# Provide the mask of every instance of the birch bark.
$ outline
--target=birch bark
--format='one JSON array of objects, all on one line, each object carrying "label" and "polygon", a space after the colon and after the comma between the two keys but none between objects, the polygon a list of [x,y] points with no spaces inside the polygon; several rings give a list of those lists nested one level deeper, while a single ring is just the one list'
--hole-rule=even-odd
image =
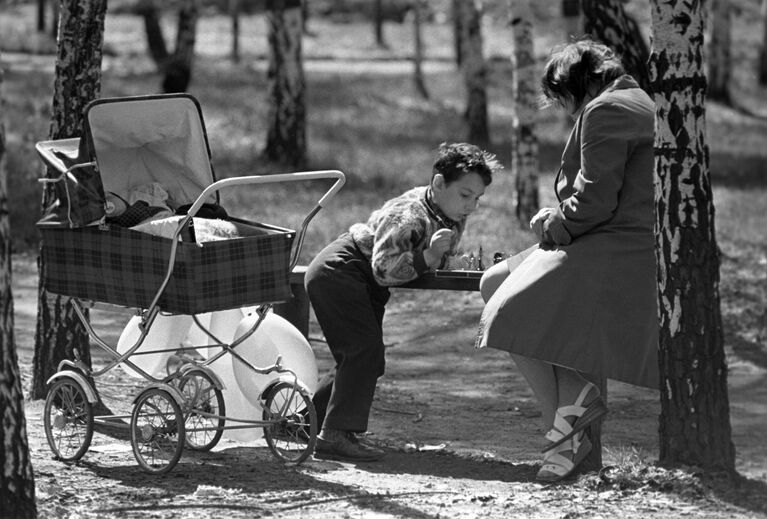
[{"label": "birch bark", "polygon": [[301,168],[306,162],[306,147],[305,80],[302,59],[302,24],[301,3],[297,0],[269,0],[267,4],[267,14],[269,53],[269,62],[267,75],[269,96],[269,109],[267,119],[267,135],[264,155],[269,160]]},{"label": "birch bark", "polygon": [[521,227],[527,228],[531,219],[539,209],[539,146],[535,128],[538,110],[537,104],[538,82],[538,72],[534,49],[533,15],[530,0],[518,0],[511,5],[512,13],[512,28],[514,41],[512,94],[514,106],[512,125],[511,151],[512,155],[511,166],[515,181],[516,197],[515,213]]},{"label": "birch bark", "polygon": [[727,369],[724,350],[719,289],[719,257],[715,237],[714,208],[710,181],[705,112],[706,83],[703,54],[705,15],[705,2],[670,2],[655,0],[653,4],[653,46],[650,63],[651,85],[656,105],[655,156],[656,253],[658,265],[660,337],[659,352],[661,384],[660,461],[667,464],[682,463],[714,470],[734,471],[734,448],[731,437],[727,388]]},{"label": "birch bark", "polygon": [[[48,139],[53,140],[83,136],[84,109],[89,102],[99,97],[100,90],[104,19],[106,11],[106,0],[63,0],[60,5],[60,19],[57,57],[55,67],[52,115]],[[48,294],[41,281],[39,288],[38,310],[33,363],[33,375],[32,398],[40,399],[45,397],[47,392],[46,381],[56,370],[59,362],[64,359],[73,359],[76,351],[84,362],[90,365],[90,351],[88,335],[71,306],[68,299],[57,295]],[[48,188],[43,195],[43,209],[50,203],[52,192]],[[46,266],[40,257],[38,261],[40,280],[44,279]]]},{"label": "birch bark", "polygon": [[[13,331],[14,322],[11,283],[11,240],[8,214],[7,175],[4,162],[5,146],[5,137],[2,92],[0,89],[0,447],[0,510],[9,511],[13,510],[14,516],[23,519],[36,517],[35,490],[34,476],[29,451],[23,400],[24,399]],[[2,86],[2,70],[0,70],[0,86]]]}]

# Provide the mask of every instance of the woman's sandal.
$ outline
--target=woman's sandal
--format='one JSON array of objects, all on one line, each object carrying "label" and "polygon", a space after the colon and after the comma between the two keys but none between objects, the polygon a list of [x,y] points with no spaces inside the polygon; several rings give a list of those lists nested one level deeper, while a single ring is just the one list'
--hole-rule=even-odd
[{"label": "woman's sandal", "polygon": [[[536,477],[536,480],[545,483],[554,483],[563,480],[572,474],[581,462],[585,459],[592,449],[592,445],[587,435],[583,433],[572,438],[572,442],[564,443],[546,450],[543,464]],[[560,453],[569,451],[573,451],[570,457],[566,456]]]},{"label": "woman's sandal", "polygon": [[[564,406],[557,409],[555,415],[553,427],[545,436],[551,443],[546,446],[542,451],[544,453],[559,446],[587,427],[607,414],[607,409],[601,396],[597,396],[588,406],[584,407],[583,402],[591,389],[597,387],[589,382],[584,387],[573,405]],[[571,424],[566,420],[566,417],[572,417],[576,417],[575,423]]]}]

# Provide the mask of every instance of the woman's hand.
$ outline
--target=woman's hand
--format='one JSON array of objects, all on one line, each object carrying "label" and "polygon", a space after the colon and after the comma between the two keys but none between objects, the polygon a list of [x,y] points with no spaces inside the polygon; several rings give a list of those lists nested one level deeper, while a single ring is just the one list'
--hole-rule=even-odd
[{"label": "woman's hand", "polygon": [[563,224],[564,218],[562,211],[557,207],[554,208],[542,208],[531,220],[530,225],[531,229],[538,239],[540,244],[545,245],[569,245],[573,239]]},{"label": "woman's hand", "polygon": [[556,213],[556,208],[543,208],[530,220],[530,227],[532,231],[538,239],[541,244],[548,244],[552,243],[551,237],[548,232],[548,221],[552,214]]},{"label": "woman's hand", "polygon": [[431,269],[438,267],[441,262],[442,258],[450,249],[453,235],[453,231],[445,228],[446,229],[440,229],[432,235],[428,248],[424,250],[424,259]]}]

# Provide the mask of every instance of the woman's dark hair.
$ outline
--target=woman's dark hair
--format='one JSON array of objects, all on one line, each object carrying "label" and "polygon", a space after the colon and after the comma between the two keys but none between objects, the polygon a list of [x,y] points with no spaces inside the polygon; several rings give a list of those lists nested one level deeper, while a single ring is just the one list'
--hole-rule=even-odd
[{"label": "woman's dark hair", "polygon": [[542,93],[545,101],[559,103],[569,100],[574,102],[576,106],[581,106],[586,96],[590,85],[595,84],[603,87],[626,73],[619,57],[608,46],[589,40],[581,40],[567,45],[553,52],[545,66],[544,72],[541,82]]},{"label": "woman's dark hair", "polygon": [[504,168],[496,159],[495,155],[484,151],[475,145],[464,143],[442,143],[439,148],[437,157],[434,164],[432,178],[437,174],[442,174],[447,185],[472,172],[479,174],[486,186],[491,184],[493,173]]}]

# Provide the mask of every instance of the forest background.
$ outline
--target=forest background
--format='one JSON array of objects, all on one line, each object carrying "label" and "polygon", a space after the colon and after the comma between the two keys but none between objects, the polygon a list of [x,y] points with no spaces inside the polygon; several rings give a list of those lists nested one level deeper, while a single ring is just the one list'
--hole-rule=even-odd
[{"label": "forest background", "polygon": [[[307,86],[309,169],[341,169],[349,180],[336,201],[314,220],[304,248],[302,263],[351,223],[364,219],[381,201],[428,179],[433,153],[440,142],[466,139],[463,115],[465,96],[454,59],[451,27],[445,14],[447,2],[436,2],[423,31],[426,56],[425,77],[430,99],[422,99],[412,82],[412,26],[408,23],[386,23],[387,49],[374,44],[372,25],[353,10],[322,11],[317,1],[303,41]],[[722,251],[722,306],[731,385],[750,392],[741,409],[733,408],[734,421],[741,410],[754,420],[765,417],[767,399],[758,389],[767,368],[767,275],[767,216],[767,133],[765,91],[755,79],[762,24],[757,0],[735,1],[732,90],[735,106],[707,103],[707,118],[719,246]],[[201,103],[211,145],[213,163],[218,177],[285,170],[260,159],[264,139],[266,27],[258,11],[242,18],[240,63],[230,62],[229,18],[212,10],[200,17],[191,92]],[[34,152],[34,143],[48,135],[54,45],[49,37],[35,32],[33,3],[16,2],[4,6],[1,31],[3,82],[12,235],[14,242],[15,285],[33,275],[37,241],[34,208],[39,207],[41,166]],[[511,39],[503,2],[488,2],[483,28],[489,71],[490,148],[507,165],[507,175],[497,178],[467,230],[466,250],[507,251],[521,250],[535,240],[514,218],[513,181],[509,173],[511,104]],[[159,93],[160,77],[147,56],[140,18],[121,10],[121,2],[110,2],[105,31],[102,96]],[[472,327],[481,309],[475,296],[454,293],[440,301],[427,293],[397,292],[387,320],[393,345],[422,340],[404,321],[416,307],[421,315],[459,314],[460,318],[435,322],[425,333],[432,348],[441,346],[446,330]],[[283,188],[279,186],[260,192],[224,193],[223,205],[242,216],[294,227],[321,190],[311,186]],[[551,202],[551,183],[570,124],[554,112],[542,112],[537,128],[541,144],[541,203]],[[558,2],[536,2],[536,52],[543,60],[551,47],[566,40]],[[765,449],[751,429],[734,429],[739,470],[756,481],[765,482]],[[609,464],[622,460],[627,452],[638,452],[642,462],[653,461],[653,427],[648,438],[633,438],[631,434],[606,436],[606,446],[614,448]],[[30,361],[35,301],[20,302],[17,295],[17,339],[23,371]],[[465,339],[455,348],[499,378],[498,357],[478,359]],[[649,33],[649,3],[634,0],[626,6]],[[502,406],[510,391],[490,387],[484,396],[489,404]],[[451,380],[452,390],[464,394],[476,380],[466,373]],[[412,405],[437,404],[414,383]],[[380,392],[390,398],[398,375],[396,369]],[[435,367],[424,366],[410,376],[429,380]],[[173,17],[163,18],[167,38],[175,32]],[[485,433],[484,446],[494,452],[494,433]],[[319,362],[328,364],[323,344],[316,347]],[[613,387],[617,400],[638,398]],[[521,452],[510,452],[507,459],[519,461]],[[383,412],[378,414],[382,422],[392,417]],[[763,513],[756,499],[753,508]],[[390,441],[407,436],[387,436]]]}]

